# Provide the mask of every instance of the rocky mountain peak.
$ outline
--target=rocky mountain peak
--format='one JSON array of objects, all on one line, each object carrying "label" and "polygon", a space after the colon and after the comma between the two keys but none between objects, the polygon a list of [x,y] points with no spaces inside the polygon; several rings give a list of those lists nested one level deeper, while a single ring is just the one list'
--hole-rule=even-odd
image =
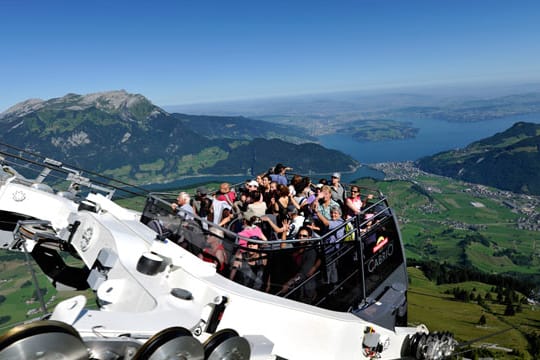
[{"label": "rocky mountain peak", "polygon": [[124,90],[115,90],[113,91],[100,92],[82,95],[71,93],[65,95],[65,96],[48,100],[32,99],[21,102],[11,107],[4,112],[0,114],[0,120],[9,118],[10,119],[22,117],[36,111],[44,109],[53,111],[62,110],[82,111],[93,107],[97,109],[112,113],[119,113],[121,117],[127,120],[131,120],[135,119],[142,120],[160,113],[165,114],[166,112],[160,108],[154,105],[145,97],[139,94],[131,94]]},{"label": "rocky mountain peak", "polygon": [[45,102],[40,99],[29,99],[12,106],[5,111],[0,114],[0,119],[10,116],[21,117],[25,115],[43,108]]}]

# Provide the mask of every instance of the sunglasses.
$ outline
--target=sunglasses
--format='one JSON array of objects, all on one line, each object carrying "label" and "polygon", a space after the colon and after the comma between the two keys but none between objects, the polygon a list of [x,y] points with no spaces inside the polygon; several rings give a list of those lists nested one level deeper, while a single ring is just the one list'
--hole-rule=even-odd
[{"label": "sunglasses", "polygon": [[301,238],[307,238],[310,236],[307,234],[299,234],[298,237]]}]

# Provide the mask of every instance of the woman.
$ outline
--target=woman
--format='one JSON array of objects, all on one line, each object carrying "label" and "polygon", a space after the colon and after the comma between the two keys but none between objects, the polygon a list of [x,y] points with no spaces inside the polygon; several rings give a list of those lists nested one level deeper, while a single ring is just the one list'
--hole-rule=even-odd
[{"label": "woman", "polygon": [[286,221],[288,214],[288,209],[290,197],[289,187],[285,185],[278,185],[278,197],[274,205],[273,212],[277,218],[277,225],[281,227],[284,219]]},{"label": "woman", "polygon": [[199,256],[205,261],[215,263],[217,267],[217,272],[222,272],[225,270],[227,262],[227,254],[224,247],[222,243],[222,239],[224,238],[224,234],[222,230],[214,227],[209,230],[207,238],[207,245],[203,251]]},{"label": "woman", "polygon": [[[300,240],[298,244],[297,249],[293,254],[293,259],[296,266],[295,274],[284,284],[280,292],[284,294],[291,289],[312,276],[318,269],[321,263],[320,257],[318,255],[315,247],[309,247],[306,240],[312,237],[312,230],[308,227],[303,227],[298,231],[297,238]],[[308,303],[314,300],[316,296],[316,283],[315,279],[311,279],[300,288],[298,295],[301,301],[308,302]]]},{"label": "woman", "polygon": [[247,205],[247,209],[245,213],[253,214],[254,216],[261,217],[266,214],[267,206],[263,199],[261,192],[257,190],[252,193],[252,194],[254,201],[251,203]]},{"label": "woman", "polygon": [[346,217],[349,218],[355,216],[359,214],[363,206],[362,200],[360,196],[360,188],[356,185],[352,185],[350,188],[350,196],[346,198],[346,203],[345,201],[346,209]]}]

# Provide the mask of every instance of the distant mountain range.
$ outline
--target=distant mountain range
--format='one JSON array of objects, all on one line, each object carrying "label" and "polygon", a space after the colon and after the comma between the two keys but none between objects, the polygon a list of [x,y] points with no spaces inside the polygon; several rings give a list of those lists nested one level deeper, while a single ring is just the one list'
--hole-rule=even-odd
[{"label": "distant mountain range", "polygon": [[200,116],[181,114],[171,114],[153,104],[141,94],[130,94],[121,90],[84,95],[68,94],[64,97],[45,100],[31,99],[18,104],[0,114],[0,141],[71,164],[125,180],[141,183],[170,181],[183,176],[211,174],[245,174],[262,172],[278,162],[284,163],[303,173],[318,172],[347,171],[359,165],[349,156],[337,151],[326,149],[319,145],[305,142],[313,140],[302,129],[243,117]]},{"label": "distant mountain range", "polygon": [[506,131],[498,133],[491,137],[473,143],[463,149],[444,152],[418,160],[418,166],[425,171],[467,181],[491,186],[520,193],[540,195],[540,124],[518,122]]}]

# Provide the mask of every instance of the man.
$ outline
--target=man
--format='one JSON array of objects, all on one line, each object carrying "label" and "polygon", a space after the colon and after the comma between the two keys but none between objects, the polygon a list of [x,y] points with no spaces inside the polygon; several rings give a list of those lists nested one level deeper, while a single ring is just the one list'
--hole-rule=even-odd
[{"label": "man", "polygon": [[296,236],[301,227],[302,227],[305,220],[304,216],[298,214],[298,211],[294,205],[289,205],[288,209],[288,213],[290,221],[289,228],[287,236],[288,239],[292,239],[297,237]]},{"label": "man", "polygon": [[341,175],[339,172],[335,172],[332,174],[331,181],[331,195],[333,200],[339,204],[342,208],[343,209],[345,204],[346,198],[346,192],[344,188],[340,182]]},{"label": "man", "polygon": [[190,204],[190,195],[185,192],[180,192],[177,198],[177,202],[171,204],[172,210],[178,215],[182,216],[188,220],[192,220],[195,218],[191,215],[195,213],[193,208]]}]

